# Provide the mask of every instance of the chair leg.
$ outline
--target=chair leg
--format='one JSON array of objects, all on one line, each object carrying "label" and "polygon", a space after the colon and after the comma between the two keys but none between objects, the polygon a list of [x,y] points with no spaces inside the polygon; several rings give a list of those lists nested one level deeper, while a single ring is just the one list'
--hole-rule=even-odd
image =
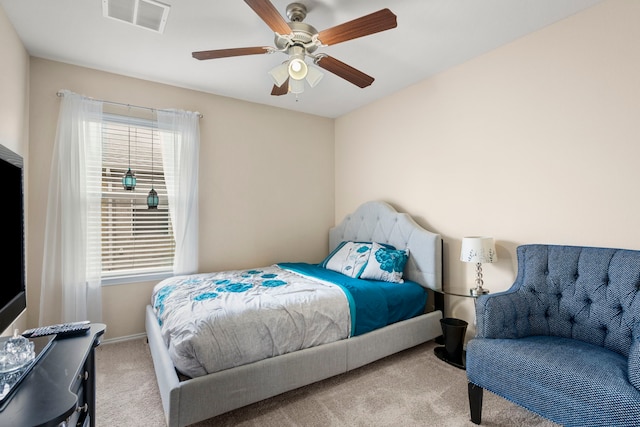
[{"label": "chair leg", "polygon": [[481,423],[482,407],[483,392],[483,388],[469,382],[468,385],[468,391],[471,420],[473,423],[478,425]]}]

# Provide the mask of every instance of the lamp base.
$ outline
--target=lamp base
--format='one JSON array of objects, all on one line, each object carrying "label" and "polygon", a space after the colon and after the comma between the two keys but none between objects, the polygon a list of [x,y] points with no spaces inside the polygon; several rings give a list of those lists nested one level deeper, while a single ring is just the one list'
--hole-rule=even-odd
[{"label": "lamp base", "polygon": [[478,297],[478,296],[490,293],[490,291],[489,290],[485,288],[480,287],[478,288],[471,288],[470,291],[470,295],[473,297]]}]

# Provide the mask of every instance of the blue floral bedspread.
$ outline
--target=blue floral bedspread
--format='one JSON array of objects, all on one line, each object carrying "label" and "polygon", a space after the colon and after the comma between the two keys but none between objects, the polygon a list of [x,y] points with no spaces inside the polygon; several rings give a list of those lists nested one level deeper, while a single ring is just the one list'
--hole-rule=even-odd
[{"label": "blue floral bedspread", "polygon": [[[155,286],[152,295],[152,305],[156,313],[164,340],[176,368],[185,375],[195,377],[250,363],[267,358],[335,341],[366,332],[423,312],[426,299],[424,291],[418,284],[410,296],[396,296],[398,288],[408,289],[412,286],[353,279],[311,264],[289,263],[254,269],[179,276],[164,280]],[[419,301],[407,310],[406,298]],[[387,292],[386,288],[393,289],[393,293]]]}]

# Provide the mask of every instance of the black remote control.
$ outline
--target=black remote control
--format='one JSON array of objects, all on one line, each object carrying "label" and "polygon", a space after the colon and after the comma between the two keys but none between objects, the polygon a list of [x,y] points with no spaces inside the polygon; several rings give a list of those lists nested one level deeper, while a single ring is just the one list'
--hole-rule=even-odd
[{"label": "black remote control", "polygon": [[22,336],[29,338],[30,337],[37,337],[49,335],[57,335],[57,337],[61,338],[83,334],[87,333],[91,326],[88,320],[87,321],[71,322],[45,326],[27,330],[22,333]]}]

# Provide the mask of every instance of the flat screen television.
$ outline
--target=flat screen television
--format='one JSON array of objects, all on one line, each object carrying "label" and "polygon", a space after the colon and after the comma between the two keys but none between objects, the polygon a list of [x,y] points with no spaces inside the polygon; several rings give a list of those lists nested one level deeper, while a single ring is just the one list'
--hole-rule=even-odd
[{"label": "flat screen television", "polygon": [[23,158],[0,144],[0,185],[2,189],[2,202],[0,206],[2,230],[0,239],[3,249],[3,253],[0,257],[0,333],[6,330],[26,308],[25,257],[24,220]]}]

